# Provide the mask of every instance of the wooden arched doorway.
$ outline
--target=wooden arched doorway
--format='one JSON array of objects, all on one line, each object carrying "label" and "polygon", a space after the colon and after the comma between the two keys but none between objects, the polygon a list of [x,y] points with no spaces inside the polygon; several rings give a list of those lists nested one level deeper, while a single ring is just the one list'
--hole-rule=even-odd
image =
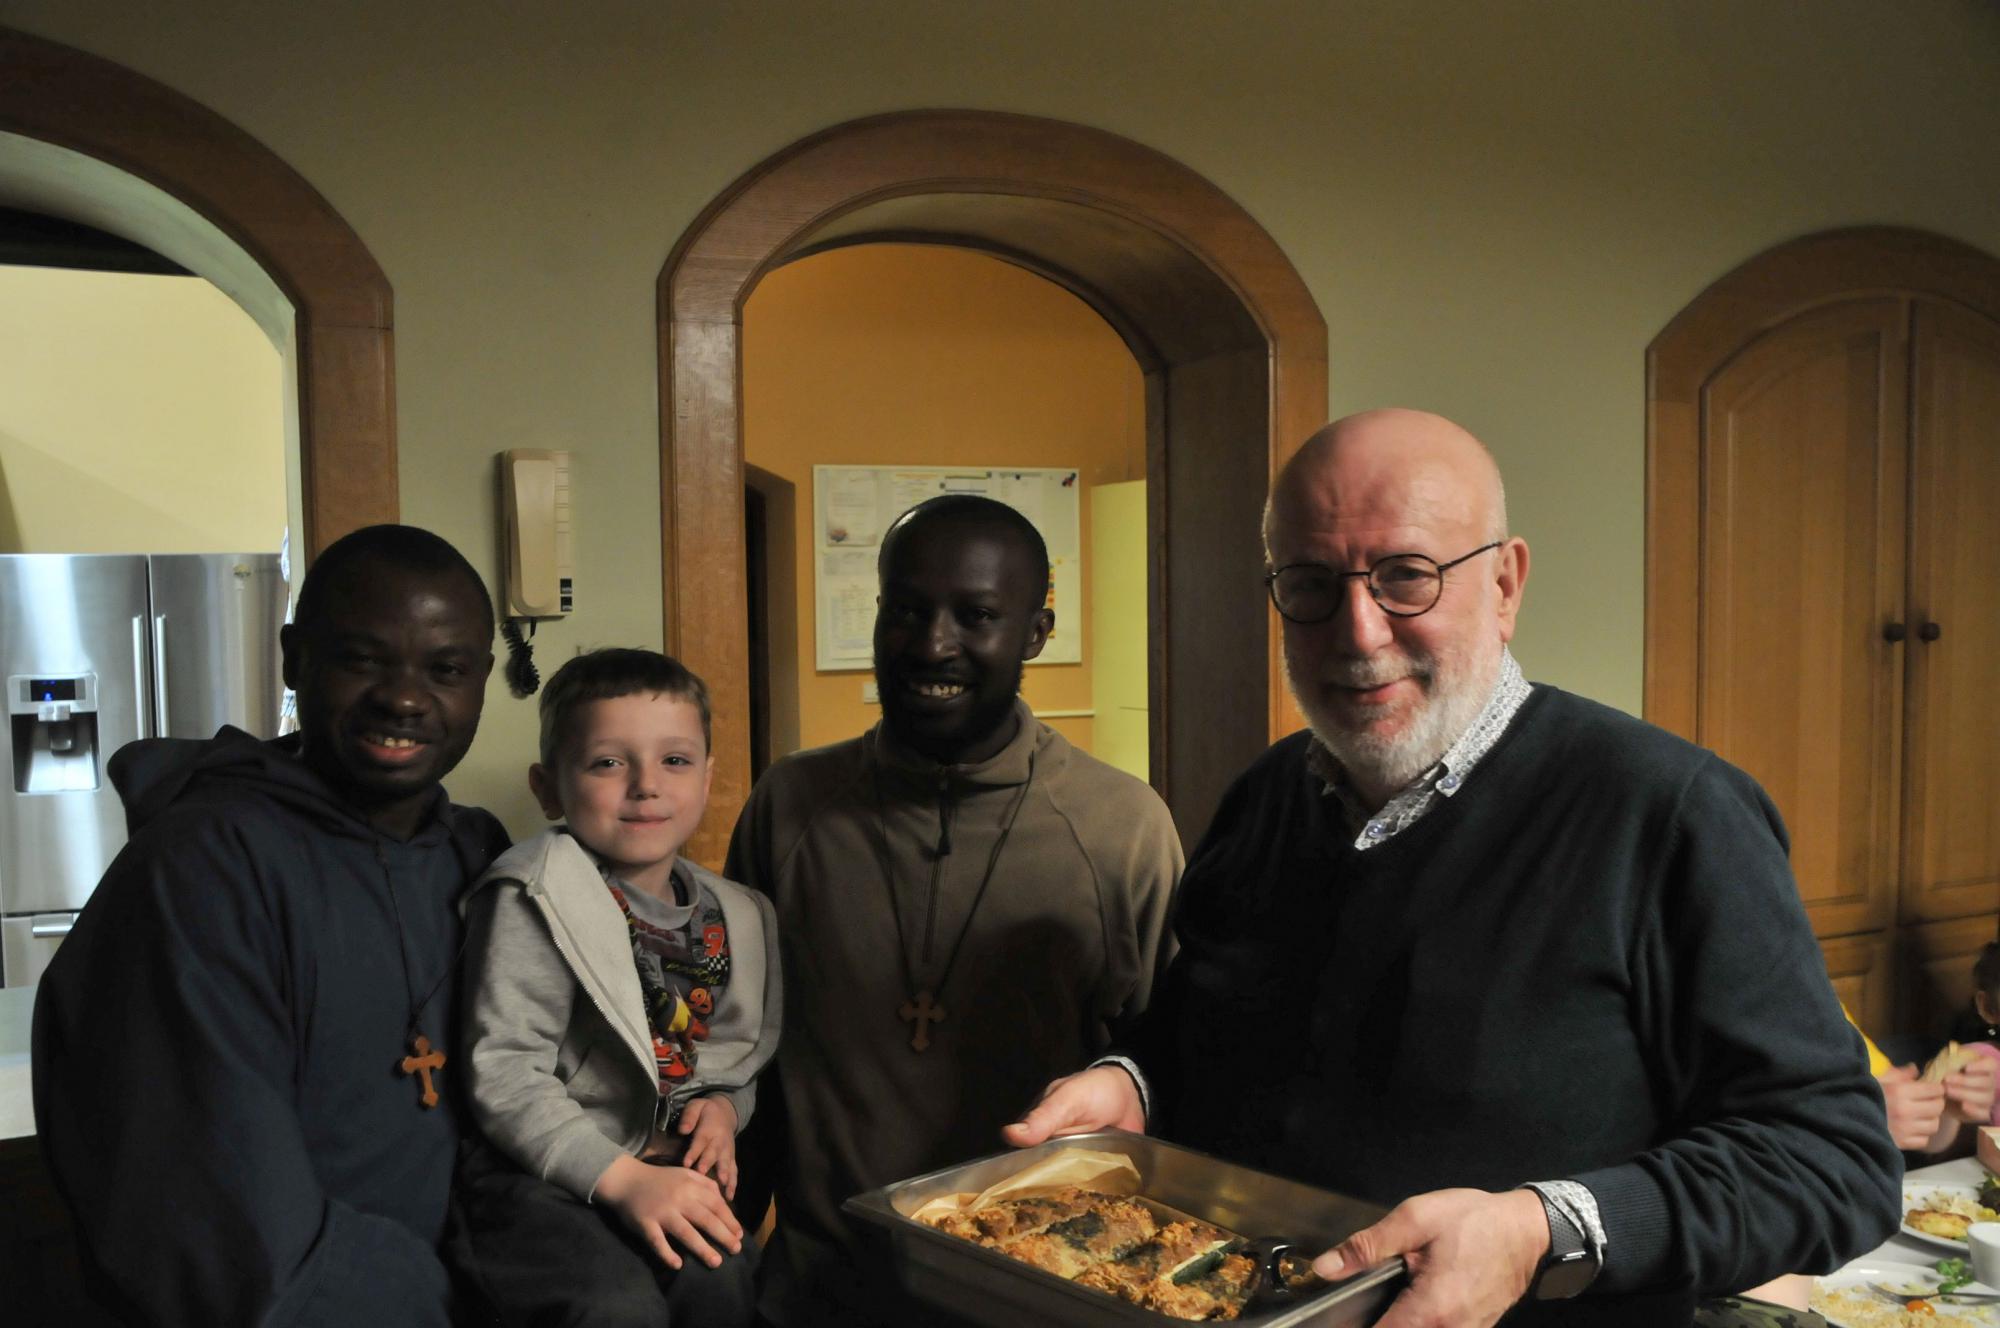
[{"label": "wooden arched doorway", "polygon": [[263,269],[293,305],[298,370],[300,467],[305,527],[299,541],[310,554],[357,526],[396,519],[399,509],[395,422],[391,291],[385,275],[352,229],[300,174],[235,125],[162,84],[94,55],[10,29],[0,29],[0,131],[34,139],[96,159],[155,186],[207,219]]},{"label": "wooden arched doorway", "polygon": [[1022,265],[1078,294],[1120,332],[1142,368],[1147,386],[1153,778],[1190,841],[1204,828],[1227,782],[1276,734],[1300,726],[1281,681],[1275,622],[1259,592],[1258,516],[1271,472],[1325,416],[1326,329],[1308,289],[1269,234],[1213,184],[1163,154],[1100,130],[1034,117],[978,111],[927,111],[885,115],[838,126],[780,151],[726,189],[678,242],[659,276],[665,640],[715,684],[717,774],[697,857],[717,861],[748,787],[748,664],[742,517],[741,307],[758,280],[776,266],[832,246],[890,239],[969,246]]},{"label": "wooden arched doorway", "polygon": [[2000,650],[2000,580],[1992,566],[2000,538],[2000,260],[1951,239],[1904,229],[1864,228],[1810,236],[1767,251],[1719,280],[1678,315],[1649,348],[1646,717],[1712,748],[1758,777],[1791,829],[1794,872],[1838,990],[1871,1032],[1932,1035],[1969,996],[1971,959],[2000,925],[2000,835],[1991,812],[2000,787],[2000,707],[1990,683]]}]

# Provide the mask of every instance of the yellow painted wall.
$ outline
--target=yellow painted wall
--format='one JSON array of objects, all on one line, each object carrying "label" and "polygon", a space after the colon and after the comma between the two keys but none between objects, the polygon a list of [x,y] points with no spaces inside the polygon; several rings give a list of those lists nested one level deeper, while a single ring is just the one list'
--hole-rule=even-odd
[{"label": "yellow painted wall", "polygon": [[1150,779],[1148,584],[1146,481],[1142,479],[1101,485],[1087,492],[1092,514],[1086,541],[1090,552],[1091,623],[1096,649],[1093,674],[1094,756],[1142,779]]},{"label": "yellow painted wall", "polygon": [[[213,108],[287,161],[358,231],[394,285],[402,512],[458,542],[493,575],[492,452],[517,445],[577,450],[579,612],[538,638],[551,661],[581,644],[661,641],[656,279],[675,242],[722,189],[771,153],[844,120],[912,107],[980,107],[1060,118],[1123,134],[1200,172],[1262,223],[1302,275],[1329,326],[1330,414],[1391,402],[1442,409],[1490,440],[1507,472],[1513,519],[1536,555],[1516,651],[1530,675],[1638,711],[1642,669],[1645,344],[1708,283],[1771,244],[1825,228],[1869,223],[1924,227],[2000,254],[2000,7],[1982,0],[1662,0],[1647,4],[1581,0],[960,0],[770,0],[754,4],[597,0],[571,5],[193,0],[158,6],[0,0],[0,20],[130,66]],[[534,745],[534,707],[495,688],[479,742],[450,787],[525,831],[540,824],[521,777]]]},{"label": "yellow painted wall", "polygon": [[[1081,533],[1091,530],[1090,485],[1144,476],[1144,404],[1140,369],[1114,331],[1070,293],[1015,266],[968,251],[928,246],[871,245],[835,250],[780,268],[758,285],[744,309],[745,460],[795,486],[791,593],[781,586],[775,597],[796,603],[797,745],[811,748],[853,736],[879,719],[879,707],[861,699],[867,671],[821,672],[814,668],[812,468],[816,463],[1076,467],[1082,471]],[[1058,626],[1083,632],[1083,663],[1030,665],[1022,692],[1036,712],[1090,710],[1094,707],[1091,597],[1087,567],[1079,620]],[[1093,748],[1091,718],[1049,716],[1047,721],[1084,750]],[[785,686],[788,673],[774,666],[774,694]],[[791,698],[774,696],[774,705],[792,714]]]},{"label": "yellow painted wall", "polygon": [[0,552],[76,553],[277,551],[287,523],[280,356],[264,333],[230,300],[209,283],[192,277],[111,273],[0,265]]}]

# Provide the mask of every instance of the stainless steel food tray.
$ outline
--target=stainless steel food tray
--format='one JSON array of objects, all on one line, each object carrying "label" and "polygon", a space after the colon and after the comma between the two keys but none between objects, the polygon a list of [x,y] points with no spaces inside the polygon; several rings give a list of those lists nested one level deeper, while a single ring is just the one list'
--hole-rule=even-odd
[{"label": "stainless steel food tray", "polygon": [[[1031,1149],[999,1154],[899,1182],[846,1200],[846,1211],[887,1231],[900,1281],[911,1294],[992,1328],[1014,1328],[1027,1323],[1064,1328],[1161,1328],[1176,1321],[1065,1280],[912,1220],[910,1215],[936,1197],[982,1190],[1062,1149],[1083,1148],[1127,1155],[1139,1169],[1142,1196],[1250,1238],[1282,1235],[1318,1252],[1381,1217],[1383,1208],[1232,1164],[1199,1152],[1140,1135],[1111,1131],[1052,1140]],[[1286,1306],[1238,1320],[1258,1328],[1343,1328],[1374,1323],[1405,1282],[1401,1259]]]}]

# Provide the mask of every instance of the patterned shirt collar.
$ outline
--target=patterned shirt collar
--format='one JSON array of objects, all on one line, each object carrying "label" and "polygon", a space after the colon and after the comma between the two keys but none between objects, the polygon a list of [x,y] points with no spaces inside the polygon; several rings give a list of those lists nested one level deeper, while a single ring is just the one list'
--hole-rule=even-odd
[{"label": "patterned shirt collar", "polygon": [[1438,761],[1390,799],[1382,808],[1371,814],[1355,794],[1336,758],[1316,737],[1310,741],[1306,761],[1309,771],[1323,783],[1325,793],[1339,799],[1350,828],[1356,832],[1355,849],[1365,850],[1385,842],[1420,819],[1443,798],[1455,796],[1480,760],[1495,746],[1532,690],[1510,652],[1503,647],[1499,676],[1481,712]]},{"label": "patterned shirt collar", "polygon": [[[690,904],[679,904],[672,900],[661,901],[630,885],[594,852],[575,841],[596,868],[603,883],[624,893],[628,901],[636,897],[643,901],[636,910],[647,915],[647,920],[656,921],[653,915],[662,909],[691,915],[692,904],[698,897],[698,889],[683,860],[676,860],[671,870],[678,892],[689,900]],[[574,834],[564,827],[564,831],[574,839]]]}]

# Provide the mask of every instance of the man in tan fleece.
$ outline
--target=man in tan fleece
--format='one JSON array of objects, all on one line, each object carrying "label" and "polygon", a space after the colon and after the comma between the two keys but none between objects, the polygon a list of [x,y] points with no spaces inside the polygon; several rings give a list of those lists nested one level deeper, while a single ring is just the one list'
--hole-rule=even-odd
[{"label": "man in tan fleece", "polygon": [[1117,1024],[1145,1008],[1171,942],[1165,921],[1184,856],[1167,809],[1147,785],[1091,758],[1034,718],[1018,696],[1023,663],[1039,654],[1052,628],[1046,548],[1031,523],[1004,503],[950,494],[921,503],[893,524],[883,539],[874,650],[883,721],[858,738],[781,760],[758,782],[735,830],[726,874],[770,893],[777,907],[787,1000],[779,1075],[789,1150],[777,1176],[778,1226],[763,1263],[760,1311],[776,1325],[939,1320],[902,1304],[839,1211],[848,1195],[995,1150],[1001,1126],[1018,1116],[1050,1077],[1104,1051]]}]

